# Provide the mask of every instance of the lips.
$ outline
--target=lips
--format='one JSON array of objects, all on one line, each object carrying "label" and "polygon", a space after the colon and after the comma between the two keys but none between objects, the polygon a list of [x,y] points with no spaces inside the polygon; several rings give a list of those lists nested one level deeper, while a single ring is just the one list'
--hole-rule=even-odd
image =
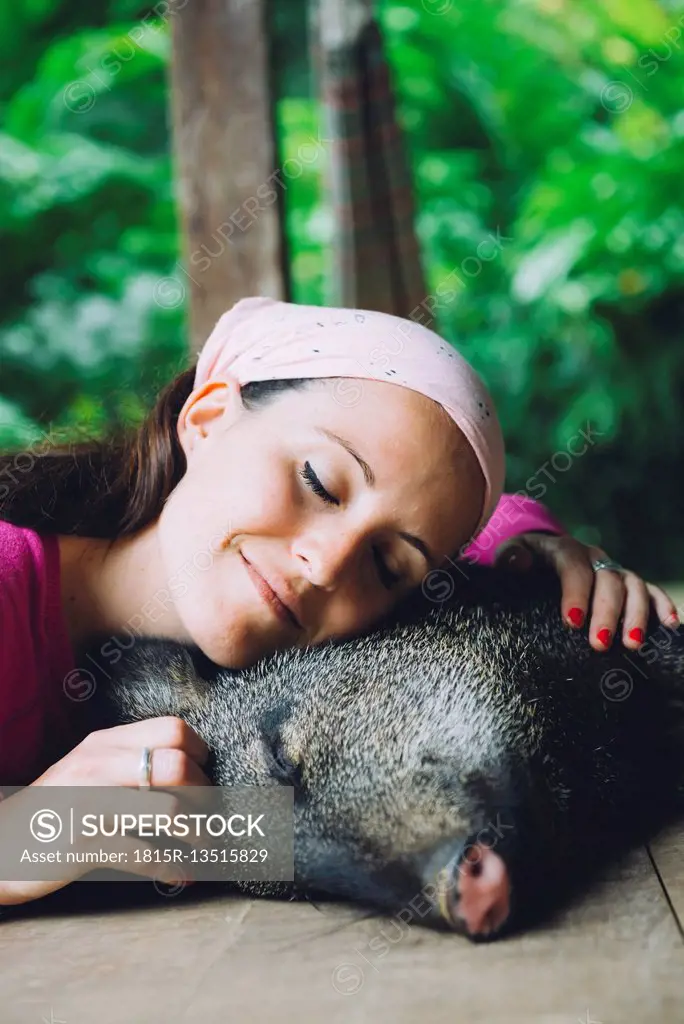
[{"label": "lips", "polygon": [[288,585],[284,581],[271,576],[270,581],[240,552],[241,556],[248,572],[258,592],[282,621],[294,626],[298,629],[302,629],[297,600]]}]

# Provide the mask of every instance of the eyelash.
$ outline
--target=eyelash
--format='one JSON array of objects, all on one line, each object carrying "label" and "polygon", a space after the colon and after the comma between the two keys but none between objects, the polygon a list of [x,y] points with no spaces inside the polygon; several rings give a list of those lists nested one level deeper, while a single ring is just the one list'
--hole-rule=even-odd
[{"label": "eyelash", "polygon": [[308,460],[300,471],[300,474],[306,482],[310,489],[320,497],[328,504],[339,505],[339,500],[333,497],[323,486],[313,470]]},{"label": "eyelash", "polygon": [[[309,488],[327,504],[339,505],[339,501],[326,490],[315,473],[308,460],[299,472]],[[401,577],[389,569],[382,559],[378,549],[374,547],[373,551],[378,572],[382,582],[388,589],[394,586],[400,581]]]}]

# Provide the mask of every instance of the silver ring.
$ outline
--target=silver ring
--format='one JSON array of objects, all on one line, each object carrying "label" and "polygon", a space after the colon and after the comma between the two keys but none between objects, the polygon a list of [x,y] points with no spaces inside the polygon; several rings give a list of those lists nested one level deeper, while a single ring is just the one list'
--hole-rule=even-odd
[{"label": "silver ring", "polygon": [[153,750],[148,747],[144,747],[142,751],[139,772],[139,780],[138,789],[150,788],[151,784],[152,764],[152,758]]},{"label": "silver ring", "polygon": [[591,561],[591,566],[594,572],[596,572],[603,569],[613,571],[619,573],[626,571],[622,565],[615,561],[610,559],[599,559]]}]

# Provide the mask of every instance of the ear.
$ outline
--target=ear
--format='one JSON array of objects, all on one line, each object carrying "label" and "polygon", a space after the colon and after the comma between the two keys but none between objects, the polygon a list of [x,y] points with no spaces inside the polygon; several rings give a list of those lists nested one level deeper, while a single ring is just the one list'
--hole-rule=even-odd
[{"label": "ear", "polygon": [[218,426],[228,427],[244,410],[240,394],[240,385],[234,377],[226,375],[223,379],[210,380],[193,390],[186,400],[178,416],[177,431],[180,443],[187,457],[197,444]]}]

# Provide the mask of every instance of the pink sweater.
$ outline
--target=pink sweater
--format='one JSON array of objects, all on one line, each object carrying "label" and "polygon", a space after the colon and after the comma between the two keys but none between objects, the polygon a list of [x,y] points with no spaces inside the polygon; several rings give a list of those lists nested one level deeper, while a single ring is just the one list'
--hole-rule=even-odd
[{"label": "pink sweater", "polygon": [[[57,537],[14,526],[0,519],[0,794],[3,786],[26,785],[77,744],[87,732],[85,713],[87,690],[74,676],[75,660],[61,604],[59,551]],[[475,542],[461,556],[472,563],[491,564],[496,548],[507,539],[523,532],[541,530],[557,533],[567,532],[544,506],[530,499],[504,494],[489,522]]]},{"label": "pink sweater", "polygon": [[56,536],[40,536],[32,530],[17,528],[0,519],[0,786],[22,785],[34,780],[47,767],[79,740],[77,725],[80,715],[67,695],[68,683],[62,686],[75,662],[61,606],[59,552]]}]

